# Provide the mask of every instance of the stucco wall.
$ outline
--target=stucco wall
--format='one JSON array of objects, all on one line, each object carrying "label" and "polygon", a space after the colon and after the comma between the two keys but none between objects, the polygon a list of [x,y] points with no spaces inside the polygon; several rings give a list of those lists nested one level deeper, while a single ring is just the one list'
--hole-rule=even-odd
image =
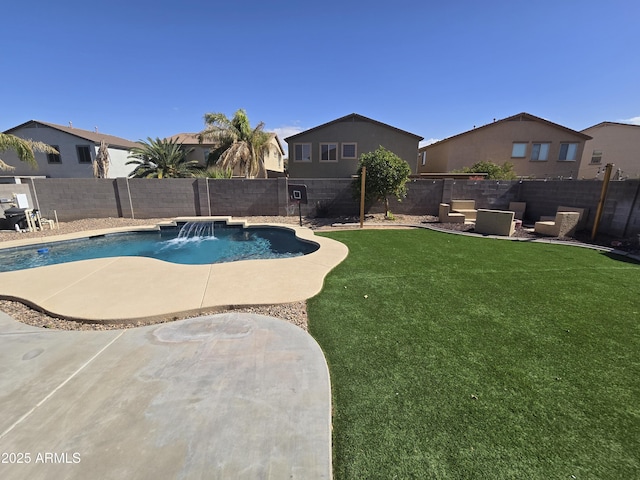
[{"label": "stucco wall", "polygon": [[[619,169],[623,177],[631,179],[640,178],[640,125],[632,125],[612,124],[602,124],[583,130],[584,134],[594,137],[586,142],[580,167],[579,178],[584,179],[594,179],[600,170],[599,178],[602,179],[605,165],[610,162],[615,165],[613,172],[614,176]],[[602,152],[600,163],[591,164],[594,150]]]},{"label": "stucco wall", "polygon": [[34,139],[50,145],[57,145],[61,156],[61,163],[52,164],[47,162],[47,155],[43,153],[34,154],[39,165],[37,170],[30,169],[26,164],[19,162],[13,152],[7,152],[5,161],[16,167],[12,174],[17,176],[22,175],[44,175],[51,178],[89,178],[93,176],[91,163],[79,163],[76,149],[77,145],[89,146],[93,160],[95,156],[94,143],[54,129],[43,126],[36,127],[24,127],[11,133],[25,139]]},{"label": "stucco wall", "polygon": [[[299,134],[287,140],[289,156],[288,170],[291,178],[347,178],[357,173],[358,165],[358,159],[361,154],[371,152],[382,146],[396,154],[410,165],[412,174],[416,172],[418,144],[418,137],[386,126],[359,119],[349,119],[334,123]],[[332,162],[320,161],[320,143],[338,143],[338,161]],[[311,143],[311,162],[303,162],[295,161],[295,144],[304,144]],[[357,143],[356,159],[341,159],[341,143]]]},{"label": "stucco wall", "polygon": [[[55,129],[40,125],[38,127],[32,126],[27,126],[12,132],[15,136],[25,139],[31,139],[58,146],[61,158],[61,163],[48,163],[46,154],[39,152],[34,153],[39,168],[34,169],[19,160],[14,151],[8,151],[2,152],[3,161],[17,168],[11,174],[17,176],[45,176],[51,178],[93,178],[93,168],[92,163],[79,163],[76,146],[88,146],[93,161],[95,159],[98,147],[95,143]],[[111,161],[109,173],[109,178],[115,178],[119,176],[127,176],[133,167],[125,165],[129,151],[109,146],[109,152]]]},{"label": "stucco wall", "polygon": [[[527,120],[522,121],[503,121],[474,130],[453,138],[425,147],[427,154],[426,166],[420,168],[421,173],[435,173],[448,172],[472,165],[481,161],[490,161],[499,165],[509,162],[513,163],[516,174],[520,176],[529,176],[535,178],[577,178],[585,142],[583,137],[542,122]],[[560,143],[579,143],[575,161],[559,161]],[[531,161],[532,143],[550,143],[547,161]],[[511,156],[514,142],[528,143],[525,158],[515,158]]]},{"label": "stucco wall", "polygon": [[[125,163],[133,159],[128,158],[129,152],[128,150],[118,149],[109,147],[109,153],[111,162],[109,167],[108,178],[127,177],[131,171],[135,168],[135,165],[127,165]],[[96,147],[96,152],[99,147]]]}]

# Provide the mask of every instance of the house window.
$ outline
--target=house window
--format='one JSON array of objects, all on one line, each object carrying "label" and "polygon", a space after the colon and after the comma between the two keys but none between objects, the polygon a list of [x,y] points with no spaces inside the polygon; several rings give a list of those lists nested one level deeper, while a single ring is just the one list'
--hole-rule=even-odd
[{"label": "house window", "polygon": [[76,146],[78,161],[80,163],[91,163],[92,161],[91,156],[90,147],[85,145],[79,145],[77,146]]},{"label": "house window", "polygon": [[593,150],[592,158],[590,163],[593,164],[601,164],[602,156],[602,151],[597,150]]},{"label": "house window", "polygon": [[513,144],[511,157],[514,158],[525,158],[526,156],[527,143],[522,143],[518,142]]},{"label": "house window", "polygon": [[532,147],[531,160],[534,161],[544,161],[548,160],[548,156],[550,144],[548,143],[534,143]]},{"label": "house window", "polygon": [[578,144],[576,143],[561,143],[560,148],[559,161],[576,161],[576,156]]},{"label": "house window", "polygon": [[[60,153],[55,154],[53,153],[48,153],[47,155],[47,159],[48,163],[54,164],[58,164],[62,163],[61,161],[61,157]],[[50,145],[59,152],[60,152],[60,149],[58,145]]]},{"label": "house window", "polygon": [[343,159],[357,159],[357,144],[355,143],[342,143],[342,155],[341,155]]},{"label": "house window", "polygon": [[426,151],[422,151],[420,157],[421,155],[421,164],[422,166],[426,165]]},{"label": "house window", "polygon": [[311,143],[307,143],[303,144],[294,144],[294,161],[299,162],[311,162]]},{"label": "house window", "polygon": [[337,153],[338,147],[337,143],[320,143],[320,161],[337,161]]}]

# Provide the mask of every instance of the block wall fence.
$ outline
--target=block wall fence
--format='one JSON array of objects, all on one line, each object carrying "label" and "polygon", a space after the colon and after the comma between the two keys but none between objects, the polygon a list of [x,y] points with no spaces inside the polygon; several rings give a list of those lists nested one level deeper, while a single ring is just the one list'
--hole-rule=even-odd
[{"label": "block wall fence", "polygon": [[[27,185],[34,206],[40,209],[44,217],[53,218],[54,209],[60,222],[92,217],[157,218],[183,216],[231,215],[236,217],[265,215],[270,216],[298,215],[298,207],[288,200],[288,184],[307,185],[308,204],[301,206],[303,216],[324,216],[359,215],[359,205],[352,195],[351,179],[125,179],[66,179],[30,178],[20,185],[0,184],[0,197],[10,196],[15,191],[26,192]],[[453,199],[474,199],[478,208],[507,209],[511,201],[526,202],[525,221],[533,222],[543,215],[554,215],[557,206],[563,205],[589,208],[588,228],[592,227],[601,193],[602,181],[592,180],[515,181],[441,179],[412,179],[408,184],[408,195],[402,202],[390,199],[390,209],[395,214],[438,215],[439,202],[447,203]],[[640,180],[610,182],[598,232],[618,237],[640,234]],[[367,205],[368,213],[383,213],[383,204]]]}]

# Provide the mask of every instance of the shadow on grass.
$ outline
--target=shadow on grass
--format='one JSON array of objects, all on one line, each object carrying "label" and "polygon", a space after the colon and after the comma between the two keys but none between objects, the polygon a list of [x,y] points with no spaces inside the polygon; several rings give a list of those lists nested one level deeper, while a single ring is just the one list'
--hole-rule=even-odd
[{"label": "shadow on grass", "polygon": [[640,261],[637,260],[628,256],[624,253],[608,252],[600,252],[604,255],[613,260],[619,261],[624,263],[628,263],[638,265],[640,265]]}]

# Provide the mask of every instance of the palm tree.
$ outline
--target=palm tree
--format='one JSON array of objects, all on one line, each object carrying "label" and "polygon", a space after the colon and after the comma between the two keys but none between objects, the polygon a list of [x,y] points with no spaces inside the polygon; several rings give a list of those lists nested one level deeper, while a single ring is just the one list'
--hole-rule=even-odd
[{"label": "palm tree", "polygon": [[266,178],[267,172],[264,163],[263,155],[270,137],[264,130],[264,123],[260,122],[256,127],[252,129],[246,113],[243,109],[238,109],[231,120],[222,113],[207,113],[204,117],[207,127],[197,135],[201,144],[206,141],[218,144],[218,148],[211,153],[209,158],[208,163],[224,169],[234,169],[238,167],[243,171],[246,178],[254,177],[260,174]]},{"label": "palm tree", "polygon": [[197,160],[187,160],[187,156],[194,148],[184,149],[181,144],[174,140],[161,139],[157,138],[155,140],[148,137],[146,141],[139,141],[140,147],[134,147],[131,151],[129,157],[136,159],[126,162],[126,165],[132,164],[137,165],[133,171],[129,174],[129,177],[136,178],[177,178],[194,177],[201,169]]},{"label": "palm tree", "polygon": [[[59,152],[51,146],[44,143],[27,139],[26,140],[10,134],[0,133],[0,152],[8,150],[13,150],[17,153],[19,160],[26,163],[35,169],[39,168],[38,167],[34,152],[40,152],[58,154]],[[16,168],[9,165],[0,159],[0,170],[13,170]]]}]

